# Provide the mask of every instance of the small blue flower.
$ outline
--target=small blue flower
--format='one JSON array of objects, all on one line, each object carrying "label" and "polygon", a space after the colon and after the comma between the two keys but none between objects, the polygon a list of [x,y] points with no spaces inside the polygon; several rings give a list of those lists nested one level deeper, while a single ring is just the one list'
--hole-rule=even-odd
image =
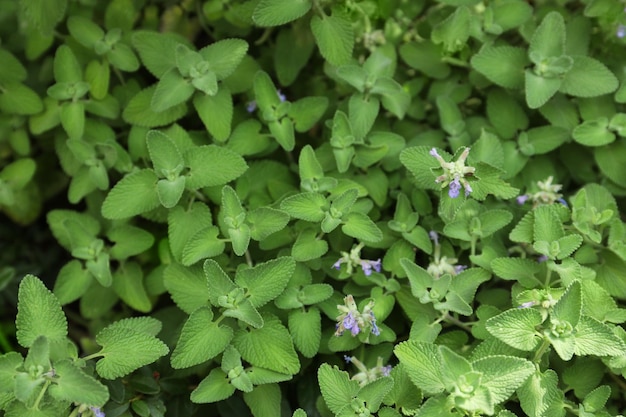
[{"label": "small blue flower", "polygon": [[333,269],[334,268],[340,271],[341,265],[344,261],[343,257],[342,259],[341,257],[340,259],[336,261],[333,265]]},{"label": "small blue flower", "polygon": [[467,266],[465,265],[456,265],[455,264],[454,269],[457,275],[466,269],[467,269]]},{"label": "small blue flower", "polygon": [[256,102],[257,101],[253,100],[249,102],[248,101],[246,108],[246,109],[248,113],[252,113],[256,110],[257,106]]},{"label": "small blue flower", "polygon": [[355,318],[352,314],[352,312],[349,312],[345,317],[342,322],[342,325],[344,329],[346,329],[350,330],[353,336],[358,334],[360,331],[357,320]]},{"label": "small blue flower", "polygon": [[285,102],[286,100],[286,96],[284,94],[283,95],[279,89],[277,92],[279,98],[281,102]]},{"label": "small blue flower", "polygon": [[438,234],[434,231],[431,230],[429,233],[429,236],[432,241],[437,245],[439,244],[438,239]]},{"label": "small blue flower", "polygon": [[524,303],[519,306],[518,305],[518,309],[529,308],[537,304],[537,302],[535,301],[529,301]]},{"label": "small blue flower", "polygon": [[366,276],[370,276],[372,272],[372,268],[373,269],[377,272],[381,272],[381,260],[379,257],[379,259],[375,261],[369,260],[361,260],[361,266],[363,271]]},{"label": "small blue flower", "polygon": [[98,407],[89,407],[95,417],[105,417],[105,413]]},{"label": "small blue flower", "polygon": [[458,177],[455,177],[453,181],[449,184],[449,196],[452,198],[456,198],[460,195],[459,194],[461,188],[461,184],[460,181]]},{"label": "small blue flower", "polygon": [[389,376],[392,369],[392,366],[390,365],[389,365],[382,367],[381,370],[382,375],[386,377],[387,376]]},{"label": "small blue flower", "polygon": [[521,195],[516,198],[517,203],[521,205],[525,204],[526,201],[530,198],[529,195],[525,194],[523,195]]},{"label": "small blue flower", "polygon": [[617,29],[616,32],[616,36],[621,39],[622,37],[623,39],[626,35],[626,26],[620,24]]},{"label": "small blue flower", "polygon": [[353,358],[350,356],[344,355],[344,359],[346,363],[351,363]]}]

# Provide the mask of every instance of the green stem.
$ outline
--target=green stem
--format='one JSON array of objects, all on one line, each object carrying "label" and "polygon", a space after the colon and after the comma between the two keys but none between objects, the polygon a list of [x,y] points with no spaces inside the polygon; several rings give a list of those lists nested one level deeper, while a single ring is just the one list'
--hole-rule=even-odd
[{"label": "green stem", "polygon": [[246,249],[245,254],[245,258],[248,265],[248,266],[253,267],[254,265],[251,255],[248,249],[247,251]]},{"label": "green stem", "polygon": [[550,345],[550,342],[548,338],[544,336],[542,344],[536,352],[534,356],[532,361],[535,363],[539,363],[540,362],[542,357]]},{"label": "green stem", "polygon": [[34,409],[39,410],[39,405],[44,396],[47,389],[51,383],[51,380],[47,379],[49,380],[46,380],[33,406]]},{"label": "green stem", "polygon": [[100,357],[102,357],[105,355],[101,354],[103,353],[97,352],[90,355],[83,357],[82,359],[86,361]]}]

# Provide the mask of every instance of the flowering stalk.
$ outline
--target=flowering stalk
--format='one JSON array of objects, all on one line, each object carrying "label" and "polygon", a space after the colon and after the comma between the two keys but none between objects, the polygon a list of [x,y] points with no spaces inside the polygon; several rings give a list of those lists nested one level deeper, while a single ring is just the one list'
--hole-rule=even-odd
[{"label": "flowering stalk", "polygon": [[473,175],[476,168],[464,165],[469,154],[470,148],[465,148],[456,162],[447,162],[440,156],[435,148],[432,148],[429,153],[432,156],[436,158],[443,170],[443,174],[439,176],[435,179],[435,182],[441,184],[442,189],[449,186],[448,195],[452,198],[457,198],[459,195],[462,187],[464,191],[466,197],[473,191],[471,186],[465,177]]},{"label": "flowering stalk", "polygon": [[433,278],[437,279],[445,274],[449,274],[455,276],[468,267],[464,265],[457,265],[458,259],[456,258],[449,258],[445,256],[441,256],[441,248],[438,239],[438,234],[434,231],[430,231],[429,235],[434,244],[434,248],[433,261],[428,265],[427,271]]},{"label": "flowering stalk", "polygon": [[340,252],[342,256],[333,264],[333,268],[340,270],[342,264],[346,264],[347,272],[348,275],[352,275],[355,267],[360,267],[366,276],[370,276],[373,271],[380,272],[381,270],[381,259],[373,260],[362,259],[360,256],[360,252],[365,245],[361,243],[354,247],[353,247],[349,253],[344,251]]},{"label": "flowering stalk", "polygon": [[351,363],[356,366],[359,372],[352,376],[351,379],[357,381],[361,387],[381,377],[389,376],[392,368],[392,365],[383,366],[383,357],[378,357],[376,366],[368,369],[362,362],[355,357],[345,355],[344,358],[347,363]]},{"label": "flowering stalk", "polygon": [[365,332],[369,335],[368,331],[377,336],[381,333],[376,323],[376,318],[373,311],[374,301],[370,300],[366,306],[364,307],[362,312],[359,311],[353,296],[349,294],[344,299],[344,305],[336,305],[341,314],[336,318],[337,322],[335,336],[341,336],[345,330],[349,330],[352,336],[357,336],[360,332]]},{"label": "flowering stalk", "polygon": [[518,196],[516,200],[519,205],[524,204],[526,201],[531,200],[534,208],[535,206],[552,204],[558,202],[566,206],[567,206],[567,202],[561,197],[564,197],[560,193],[562,186],[561,184],[552,184],[553,176],[549,176],[545,181],[538,181],[537,184],[538,191]]}]

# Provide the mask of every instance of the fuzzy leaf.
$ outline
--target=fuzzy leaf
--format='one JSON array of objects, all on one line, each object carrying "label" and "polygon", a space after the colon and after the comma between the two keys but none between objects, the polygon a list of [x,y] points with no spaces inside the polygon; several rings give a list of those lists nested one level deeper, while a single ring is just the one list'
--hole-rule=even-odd
[{"label": "fuzzy leaf", "polygon": [[212,215],[207,205],[201,202],[195,202],[189,207],[185,208],[181,206],[172,208],[168,213],[168,237],[170,249],[174,257],[178,262],[182,262],[183,251],[187,243],[193,235],[204,228],[212,226]]},{"label": "fuzzy leaf", "polygon": [[184,154],[184,158],[190,171],[187,177],[186,187],[196,189],[205,187],[223,185],[239,177],[246,171],[248,167],[245,161],[241,156],[230,150],[213,145],[205,145],[190,149]]},{"label": "fuzzy leaf", "polygon": [[487,320],[486,325],[487,330],[494,336],[508,345],[521,350],[530,351],[534,349],[540,342],[535,329],[543,320],[540,312],[531,308],[522,308],[520,309],[513,309],[507,310],[500,314]]},{"label": "fuzzy leaf", "polygon": [[534,364],[528,360],[516,357],[496,355],[498,356],[488,356],[471,363],[474,370],[482,373],[481,385],[488,388],[495,404],[501,403],[508,399],[515,390],[520,387],[535,370]]},{"label": "fuzzy leaf", "polygon": [[281,202],[281,209],[287,212],[291,216],[295,218],[305,220],[311,222],[319,222],[323,220],[329,205],[326,199],[322,194],[313,192],[305,193],[296,194],[287,198]]},{"label": "fuzzy leaf", "polygon": [[67,321],[61,307],[59,302],[52,292],[47,289],[41,280],[32,275],[26,275],[20,283],[18,294],[18,311],[16,321],[17,330],[16,335],[19,344],[24,347],[30,347],[35,340],[40,336],[44,336],[51,341],[58,341],[63,339],[67,336],[68,328]]},{"label": "fuzzy leaf", "polygon": [[186,368],[203,363],[223,352],[230,342],[233,336],[233,332],[230,327],[213,322],[213,313],[208,307],[201,307],[193,312],[185,323],[181,331],[180,336],[171,357],[171,361],[173,369],[179,369]]},{"label": "fuzzy leaf", "polygon": [[496,84],[502,87],[513,89],[518,89],[523,87],[524,83],[524,68],[528,65],[528,61],[525,49],[508,46],[487,46],[480,50],[478,54],[474,55],[471,60],[472,67]]},{"label": "fuzzy leaf", "polygon": [[311,19],[310,25],[317,44],[323,57],[332,65],[337,66],[347,63],[351,58],[354,45],[354,35],[352,26],[349,20],[335,9],[331,15],[322,18],[316,15]]},{"label": "fuzzy leaf", "polygon": [[318,380],[323,399],[330,410],[337,415],[355,398],[359,390],[359,386],[358,382],[351,380],[348,373],[340,370],[335,366],[332,367],[324,362],[318,370]]},{"label": "fuzzy leaf", "polygon": [[210,69],[216,74],[218,80],[223,80],[233,73],[237,68],[245,56],[248,49],[248,43],[241,39],[223,39],[201,49],[199,52],[210,65]]},{"label": "fuzzy leaf", "polygon": [[261,0],[256,6],[252,16],[255,23],[260,26],[264,27],[279,26],[297,19],[301,17],[309,11],[312,5],[311,0]]},{"label": "fuzzy leaf", "polygon": [[317,308],[313,307],[307,310],[295,309],[290,312],[288,318],[288,327],[296,348],[301,352],[304,357],[311,358],[316,355],[320,347],[322,333],[320,312]]},{"label": "fuzzy leaf", "polygon": [[199,94],[194,97],[193,104],[199,117],[210,134],[219,142],[223,142],[227,140],[231,133],[231,127],[233,115],[233,103],[232,96],[227,88],[220,88],[216,95],[211,96]]},{"label": "fuzzy leaf", "polygon": [[413,341],[407,341],[399,344],[394,348],[394,352],[404,367],[407,373],[414,384],[428,394],[437,394],[444,391],[445,387],[442,372],[444,368],[443,359],[440,351],[436,345],[428,343]]},{"label": "fuzzy leaf", "polygon": [[230,397],[234,393],[236,389],[230,382],[225,372],[219,368],[213,368],[207,377],[204,378],[191,394],[190,398],[193,403],[209,403],[221,401]]},{"label": "fuzzy leaf", "polygon": [[163,283],[165,287],[178,307],[186,313],[190,314],[197,309],[208,304],[210,294],[206,279],[201,268],[197,266],[191,267],[185,267],[176,263],[170,263],[165,269],[163,273]]},{"label": "fuzzy leaf", "polygon": [[55,377],[55,384],[50,385],[49,392],[52,397],[58,400],[76,403],[87,404],[98,407],[103,407],[105,403],[109,400],[109,393],[106,386],[101,383],[91,376],[76,367],[69,359],[65,359],[54,363]]},{"label": "fuzzy leaf", "polygon": [[593,58],[585,56],[573,56],[573,66],[565,75],[560,88],[561,92],[578,97],[594,97],[614,92],[618,87],[618,80],[612,72],[601,62]]},{"label": "fuzzy leaf", "polygon": [[108,219],[120,219],[132,217],[146,212],[158,207],[160,203],[156,188],[158,178],[152,170],[148,169],[144,169],[130,174],[121,179],[109,192],[102,205],[102,215]]},{"label": "fuzzy leaf", "polygon": [[623,356],[626,349],[626,344],[614,333],[609,325],[600,322],[590,317],[582,316],[576,328],[574,354],[579,355],[612,356]]},{"label": "fuzzy leaf", "polygon": [[260,307],[277,297],[284,289],[289,281],[295,270],[295,262],[293,258],[289,257],[283,257],[259,264],[252,268],[242,269],[236,275],[235,282],[238,286],[247,289],[250,301],[254,307]]}]

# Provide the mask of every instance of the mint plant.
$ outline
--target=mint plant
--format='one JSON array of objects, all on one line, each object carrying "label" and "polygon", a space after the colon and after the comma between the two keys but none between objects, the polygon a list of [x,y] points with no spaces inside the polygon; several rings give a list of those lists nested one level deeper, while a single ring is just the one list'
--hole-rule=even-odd
[{"label": "mint plant", "polygon": [[625,6],[623,0],[522,1],[436,0],[187,0],[183,2],[22,0],[0,2],[0,237],[0,416],[67,417],[274,416],[313,417],[489,416],[508,417],[618,416],[623,412],[626,365],[625,307],[626,231],[624,224],[626,169]]}]

